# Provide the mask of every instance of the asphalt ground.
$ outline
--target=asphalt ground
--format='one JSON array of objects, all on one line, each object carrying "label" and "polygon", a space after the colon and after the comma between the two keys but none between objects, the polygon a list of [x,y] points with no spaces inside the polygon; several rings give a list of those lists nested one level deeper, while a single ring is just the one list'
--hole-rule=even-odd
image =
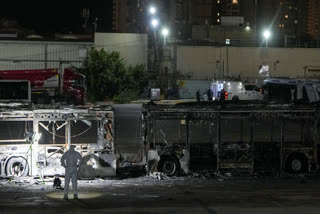
[{"label": "asphalt ground", "polygon": [[247,213],[292,213],[307,214],[320,213],[320,181],[318,177],[305,178],[297,177],[279,177],[235,176],[228,174],[224,176],[213,174],[195,174],[190,176],[169,178],[163,176],[161,180],[156,176],[122,179],[106,179],[82,180],[78,181],[79,200],[72,199],[72,194],[69,194],[69,200],[63,200],[63,190],[52,188],[53,178],[48,178],[43,181],[38,179],[10,180],[0,180],[0,213],[15,213],[19,214],[30,213],[126,213],[207,213],[212,214]]}]

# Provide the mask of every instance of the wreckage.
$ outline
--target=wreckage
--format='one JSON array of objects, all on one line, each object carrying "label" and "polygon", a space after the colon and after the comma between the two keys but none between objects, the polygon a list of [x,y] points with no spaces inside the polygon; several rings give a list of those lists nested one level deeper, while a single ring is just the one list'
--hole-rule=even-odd
[{"label": "wreckage", "polygon": [[[292,90],[291,84],[287,91],[291,98],[287,104],[279,104],[261,101],[225,101],[185,103],[173,105],[158,105],[151,102],[142,106],[140,135],[141,141],[138,162],[123,165],[142,167],[149,173],[159,171],[171,176],[189,173],[190,169],[213,168],[218,171],[230,170],[240,172],[251,172],[261,171],[299,173],[316,171],[319,167],[318,155],[320,110],[318,104],[320,99],[316,89],[318,85],[309,83],[296,88],[304,90]],[[115,115],[112,106],[70,106],[62,104],[42,105],[34,105],[30,103],[30,94],[17,97],[27,102],[14,103],[11,99],[7,103],[3,102],[0,106],[0,158],[1,176],[23,176],[30,175],[35,176],[64,175],[64,170],[60,164],[60,159],[65,150],[72,144],[76,146],[76,150],[80,152],[84,159],[79,171],[79,178],[87,178],[113,176],[117,176],[117,168],[126,163],[116,151],[115,134]],[[0,91],[0,99],[9,95]],[[275,97],[274,93],[268,93],[269,97]],[[30,84],[26,82],[25,88],[30,88]],[[20,93],[11,93],[16,96]]]},{"label": "wreckage", "polygon": [[83,163],[79,168],[79,178],[86,178],[116,176],[116,157],[114,137],[115,133],[114,122],[114,109],[109,105],[96,105],[78,106],[68,105],[64,103],[56,103],[41,105],[34,105],[31,101],[31,85],[29,80],[0,80],[0,176],[42,176],[64,175],[64,169],[60,163],[60,159],[63,153],[73,144],[83,157]]},{"label": "wreckage", "polygon": [[100,176],[116,176],[116,164],[114,138],[114,112],[111,106],[98,106],[74,107],[60,105],[40,106],[32,106],[28,104],[14,103],[3,105],[0,110],[0,152],[1,176],[24,176],[28,175],[37,176],[56,175],[54,174],[64,175],[64,169],[60,164],[60,159],[65,150],[72,144],[76,145],[76,149],[84,157],[84,161],[79,170],[79,177],[84,178]]},{"label": "wreckage", "polygon": [[210,102],[185,103],[173,105],[158,105],[151,103],[144,105],[142,117],[144,133],[142,137],[148,157],[148,170],[152,171],[156,169],[170,175],[183,173],[187,174],[189,169],[212,168],[218,171],[255,172],[277,172],[302,173],[316,171],[319,167],[318,154],[319,148],[320,85],[318,81],[310,80],[296,80],[289,78],[271,78],[265,80],[263,88],[264,95],[263,100],[255,101],[227,101],[221,100]]},{"label": "wreckage", "polygon": [[[230,170],[241,172],[249,172],[264,171],[298,173],[314,171],[318,169],[318,136],[320,112],[317,105],[291,104],[275,105],[244,101],[235,103],[231,102],[188,103],[172,105],[158,105],[150,103],[143,106],[141,118],[141,145],[142,149],[140,161],[136,164],[146,168],[149,173],[158,171],[171,175],[188,174],[190,169],[213,168],[219,171]],[[76,146],[76,150],[80,152],[84,159],[79,171],[79,177],[84,178],[116,176],[118,163],[115,145],[114,111],[111,106],[82,106],[74,107],[59,105],[44,106],[16,105],[11,102],[10,106],[2,106],[0,116],[0,153],[1,175],[24,176],[28,175],[37,176],[64,175],[64,169],[60,164],[60,159],[65,150],[72,144]]]},{"label": "wreckage", "polygon": [[187,174],[189,169],[210,168],[220,171],[253,172],[261,171],[298,173],[311,172],[318,169],[318,140],[320,110],[317,104],[275,104],[245,101],[229,102],[218,102],[209,102],[187,103],[172,105],[164,105],[148,104],[143,107],[142,121],[143,133],[142,140],[145,146],[145,150],[148,155],[148,171],[158,170],[170,175]]}]

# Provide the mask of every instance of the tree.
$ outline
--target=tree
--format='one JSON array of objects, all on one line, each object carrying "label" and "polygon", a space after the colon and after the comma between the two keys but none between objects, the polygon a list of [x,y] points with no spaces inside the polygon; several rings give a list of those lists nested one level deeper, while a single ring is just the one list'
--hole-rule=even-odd
[{"label": "tree", "polygon": [[135,66],[129,66],[127,70],[125,77],[124,75],[124,80],[125,84],[122,84],[120,88],[120,92],[115,96],[113,100],[118,103],[127,103],[138,98],[140,94],[142,94],[144,89],[148,87],[149,83],[150,76],[145,69],[145,65],[139,64]]},{"label": "tree", "polygon": [[114,100],[118,102],[128,102],[132,100],[137,98],[142,91],[144,87],[148,86],[148,76],[146,71],[144,65],[129,66],[131,67],[126,68],[125,60],[121,57],[119,52],[111,51],[113,52],[106,52],[104,49],[98,50],[92,48],[88,53],[84,61],[83,66],[80,72],[84,74],[87,78],[88,82],[88,99],[91,101]]}]

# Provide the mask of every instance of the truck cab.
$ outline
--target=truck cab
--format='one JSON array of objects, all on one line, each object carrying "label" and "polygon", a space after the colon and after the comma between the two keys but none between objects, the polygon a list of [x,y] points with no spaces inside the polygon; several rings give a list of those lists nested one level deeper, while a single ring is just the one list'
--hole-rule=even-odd
[{"label": "truck cab", "polygon": [[0,80],[26,80],[30,81],[31,87],[31,99],[32,103],[41,104],[47,104],[53,101],[65,101],[69,104],[85,104],[86,94],[85,76],[81,74],[74,68],[66,68],[62,71],[56,68],[49,69],[37,69],[15,70],[0,70]]},{"label": "truck cab", "polygon": [[86,80],[85,76],[77,72],[76,69],[70,68],[66,68],[65,70],[64,68],[63,81],[63,95],[67,100],[68,103],[77,104],[84,104],[86,99]]}]

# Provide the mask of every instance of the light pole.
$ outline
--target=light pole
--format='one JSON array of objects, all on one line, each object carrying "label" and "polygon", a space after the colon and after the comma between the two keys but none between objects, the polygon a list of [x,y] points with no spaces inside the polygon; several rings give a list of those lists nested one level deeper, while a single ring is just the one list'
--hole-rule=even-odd
[{"label": "light pole", "polygon": [[163,28],[162,30],[162,34],[164,38],[164,47],[166,44],[166,38],[169,33],[168,29],[167,28]]},{"label": "light pole", "polygon": [[156,29],[159,24],[159,21],[158,20],[154,18],[153,20],[152,18],[151,24],[153,28],[154,34],[154,48],[155,52],[154,57],[154,64],[155,70],[157,73],[157,66],[158,54],[157,39],[156,33]]},{"label": "light pole", "polygon": [[155,30],[159,23],[159,21],[158,20],[154,18],[155,19],[152,19],[151,23],[153,27],[154,33],[154,37],[156,40],[156,30]]},{"label": "light pole", "polygon": [[270,39],[271,34],[269,30],[265,30],[263,33],[263,35],[266,41],[266,49],[267,47],[269,37]]}]

